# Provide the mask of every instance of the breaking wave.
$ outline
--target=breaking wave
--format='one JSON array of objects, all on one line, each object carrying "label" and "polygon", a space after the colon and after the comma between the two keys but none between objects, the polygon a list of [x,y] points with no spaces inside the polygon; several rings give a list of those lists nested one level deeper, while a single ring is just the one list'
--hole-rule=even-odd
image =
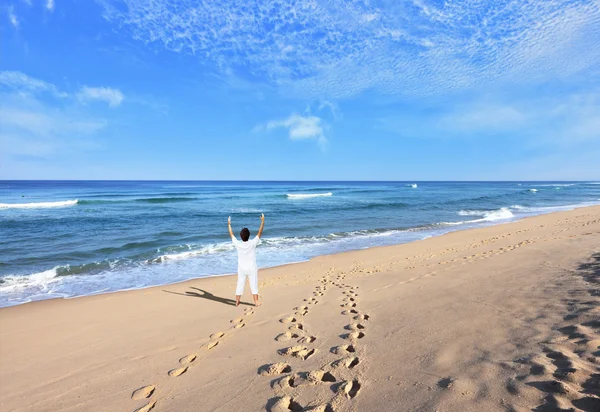
[{"label": "breaking wave", "polygon": [[0,203],[0,209],[25,209],[48,208],[54,208],[74,206],[78,203],[77,199],[73,200],[61,201],[50,202],[46,202],[24,203],[20,204]]},{"label": "breaking wave", "polygon": [[290,199],[304,199],[308,198],[325,197],[329,197],[333,195],[332,191],[327,193],[323,193],[295,194],[289,194],[288,192],[287,197]]}]

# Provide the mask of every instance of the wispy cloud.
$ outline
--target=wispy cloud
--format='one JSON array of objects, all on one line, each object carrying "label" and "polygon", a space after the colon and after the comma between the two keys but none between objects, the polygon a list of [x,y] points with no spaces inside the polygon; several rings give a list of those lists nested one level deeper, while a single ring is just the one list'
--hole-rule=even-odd
[{"label": "wispy cloud", "polygon": [[293,140],[316,140],[322,149],[326,147],[327,140],[324,134],[322,123],[322,119],[316,116],[310,115],[300,115],[295,113],[284,119],[278,120],[271,120],[265,124],[254,127],[254,131],[270,130],[282,128],[287,130],[289,138]]},{"label": "wispy cloud", "polygon": [[82,113],[78,110],[65,104],[63,100],[57,101],[58,105],[46,103],[31,95],[8,94],[0,93],[0,119],[2,126],[0,133],[0,144],[3,148],[3,156],[27,156],[43,158],[47,158],[64,154],[97,148],[98,144],[95,139],[96,133],[108,126],[105,120],[88,113]]},{"label": "wispy cloud", "polygon": [[68,97],[68,94],[59,90],[55,85],[32,77],[20,72],[12,71],[2,71],[0,74],[0,86],[9,90],[20,92],[29,92],[33,93],[48,92],[60,98]]},{"label": "wispy cloud", "polygon": [[18,28],[20,24],[20,23],[16,15],[14,10],[14,6],[10,5],[7,9],[7,13],[9,22],[10,22],[13,27]]},{"label": "wispy cloud", "polygon": [[112,88],[106,87],[92,87],[84,86],[77,95],[79,100],[86,102],[85,101],[97,100],[106,102],[109,106],[114,107],[119,106],[124,99],[124,95],[120,90]]},{"label": "wispy cloud", "polygon": [[3,156],[24,156],[46,158],[66,153],[92,149],[98,146],[94,136],[108,124],[105,119],[79,105],[73,94],[62,91],[54,84],[17,72],[5,71],[0,73],[0,122],[3,126],[0,130],[0,144]]},{"label": "wispy cloud", "polygon": [[404,115],[401,110],[394,114],[389,114],[378,119],[377,123],[380,129],[395,133],[406,138],[445,139],[449,138],[472,139],[486,139],[492,136],[510,139],[519,136],[521,146],[543,146],[553,149],[567,145],[580,145],[592,141],[600,141],[600,90],[590,89],[554,96],[478,98],[462,101],[449,107],[443,106],[429,106],[422,109],[419,117]]},{"label": "wispy cloud", "polygon": [[52,12],[53,10],[54,12],[55,4],[54,0],[47,0],[46,3],[46,9]]},{"label": "wispy cloud", "polygon": [[107,87],[94,87],[84,86],[76,93],[70,93],[60,90],[56,85],[27,75],[21,72],[11,71],[2,71],[0,74],[0,88],[14,92],[35,94],[40,93],[49,93],[55,97],[64,98],[71,98],[75,97],[79,102],[88,102],[94,100],[105,102],[111,107],[119,106],[125,98],[124,94],[118,89]]},{"label": "wispy cloud", "polygon": [[539,1],[508,0],[497,2],[470,0],[447,2],[420,0],[393,2],[376,2],[335,0],[325,3],[309,0],[248,3],[244,0],[233,0],[215,3],[190,0],[168,0],[157,2],[141,0],[96,0],[103,5],[105,18],[117,23],[139,41],[157,44],[169,50],[196,55],[217,70],[224,71],[232,67],[238,67],[291,93],[312,98],[347,98],[368,90],[395,96],[426,96],[494,84],[526,84],[554,79],[567,79],[578,73],[596,72],[600,64],[600,49],[594,47],[600,40],[597,23],[600,18],[600,4],[594,0],[561,0]]}]

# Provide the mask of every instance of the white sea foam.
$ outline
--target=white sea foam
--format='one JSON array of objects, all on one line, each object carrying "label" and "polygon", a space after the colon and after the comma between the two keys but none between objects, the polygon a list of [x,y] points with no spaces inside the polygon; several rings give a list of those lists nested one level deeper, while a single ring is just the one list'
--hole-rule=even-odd
[{"label": "white sea foam", "polygon": [[538,191],[537,189],[533,188],[528,190],[529,192],[533,192],[534,193]]},{"label": "white sea foam", "polygon": [[520,213],[540,214],[553,212],[558,211],[564,211],[576,209],[582,207],[590,206],[598,204],[595,202],[584,202],[582,203],[565,205],[555,206],[546,206],[528,207],[520,205],[514,205],[509,208]]},{"label": "white sea foam", "polygon": [[20,288],[31,287],[37,287],[43,290],[46,290],[49,284],[58,281],[57,274],[57,267],[41,272],[23,276],[6,276],[1,278],[2,282],[0,285],[0,292],[10,292]]},{"label": "white sea foam", "polygon": [[24,203],[20,204],[0,203],[0,209],[23,209],[46,208],[53,208],[73,206],[77,204],[79,200],[75,199],[77,200],[73,200],[50,202]]},{"label": "white sea foam", "polygon": [[419,186],[416,184],[408,184],[407,186],[411,187],[412,188],[416,188]]},{"label": "white sea foam", "polygon": [[307,198],[324,197],[328,197],[333,195],[331,191],[327,193],[322,193],[294,194],[287,194],[288,199],[303,199]]},{"label": "white sea foam", "polygon": [[467,223],[486,222],[490,222],[499,220],[510,219],[514,217],[514,215],[509,208],[501,208],[501,209],[489,211],[471,210],[462,210],[458,212],[459,215],[464,216],[480,216],[483,218],[464,222],[445,222],[448,223],[456,224]]},{"label": "white sea foam", "polygon": [[572,184],[541,184],[538,186],[545,187],[568,187],[576,185],[575,183],[570,183]]},{"label": "white sea foam", "polygon": [[[178,253],[165,254],[149,260],[148,259],[147,263],[160,263],[171,260],[179,260],[186,259],[198,256],[217,253],[221,252],[225,252],[233,250],[233,246],[231,242],[222,242],[224,243],[213,244],[197,249],[187,251]],[[189,249],[192,246],[187,245]]]}]

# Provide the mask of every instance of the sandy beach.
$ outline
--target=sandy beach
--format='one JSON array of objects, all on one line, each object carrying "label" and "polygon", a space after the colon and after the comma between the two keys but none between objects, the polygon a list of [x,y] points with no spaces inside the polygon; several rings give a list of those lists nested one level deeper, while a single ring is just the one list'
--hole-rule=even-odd
[{"label": "sandy beach", "polygon": [[529,411],[563,410],[600,411],[600,207],[590,207],[524,219],[517,222],[457,232],[412,243],[323,256],[302,263],[260,270],[261,308],[251,307],[248,288],[240,308],[233,305],[235,278],[228,276],[200,279],[172,285],[65,300],[49,300],[0,309],[0,410],[5,411],[262,411]]}]

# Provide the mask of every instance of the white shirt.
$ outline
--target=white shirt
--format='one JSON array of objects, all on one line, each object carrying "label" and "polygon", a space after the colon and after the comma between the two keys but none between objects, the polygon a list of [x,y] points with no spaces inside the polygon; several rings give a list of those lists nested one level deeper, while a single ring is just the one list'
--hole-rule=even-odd
[{"label": "white shirt", "polygon": [[257,245],[260,244],[260,239],[257,235],[256,237],[245,242],[237,240],[235,237],[232,237],[232,241],[237,250],[238,254],[238,273],[252,273],[258,270],[256,261],[256,257],[255,250]]}]

